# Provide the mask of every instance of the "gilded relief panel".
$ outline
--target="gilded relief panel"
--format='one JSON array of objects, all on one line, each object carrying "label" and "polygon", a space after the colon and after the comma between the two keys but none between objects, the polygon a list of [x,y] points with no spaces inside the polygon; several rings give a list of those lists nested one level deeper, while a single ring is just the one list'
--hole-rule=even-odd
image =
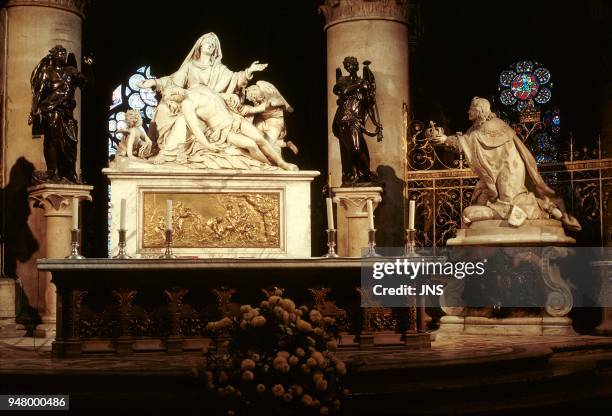
[{"label": "gilded relief panel", "polygon": [[243,192],[193,193],[143,192],[143,248],[160,248],[164,246],[164,236],[166,220],[166,200],[173,200],[173,247],[178,248],[281,248],[280,227],[280,193],[265,193]]}]

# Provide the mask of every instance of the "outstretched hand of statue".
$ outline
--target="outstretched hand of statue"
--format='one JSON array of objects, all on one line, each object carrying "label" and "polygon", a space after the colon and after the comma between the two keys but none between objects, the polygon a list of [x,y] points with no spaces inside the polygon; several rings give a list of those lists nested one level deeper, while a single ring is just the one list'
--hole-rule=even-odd
[{"label": "outstretched hand of statue", "polygon": [[430,127],[425,130],[425,138],[433,144],[436,145],[441,145],[445,144],[448,138],[444,133],[443,127],[436,127],[435,122],[430,121]]},{"label": "outstretched hand of statue", "polygon": [[259,63],[259,61],[254,61],[246,71],[248,76],[250,76],[255,72],[263,71],[268,65],[267,63]]}]

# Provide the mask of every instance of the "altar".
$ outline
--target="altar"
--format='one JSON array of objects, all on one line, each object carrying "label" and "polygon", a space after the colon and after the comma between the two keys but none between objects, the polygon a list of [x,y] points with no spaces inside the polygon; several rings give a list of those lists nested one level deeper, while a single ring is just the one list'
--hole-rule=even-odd
[{"label": "altar", "polygon": [[38,261],[38,270],[50,272],[57,291],[57,330],[52,352],[55,357],[71,357],[92,354],[127,354],[149,352],[178,353],[216,348],[218,342],[206,327],[207,322],[236,315],[242,304],[258,305],[272,293],[280,293],[293,299],[296,303],[309,305],[318,309],[322,315],[333,318],[340,332],[339,348],[345,350],[387,348],[424,348],[430,346],[430,335],[424,324],[418,325],[417,308],[361,308],[358,289],[363,258],[287,258],[283,259],[185,259],[172,260],[152,259],[85,259],[81,260],[59,259],[42,259]]}]

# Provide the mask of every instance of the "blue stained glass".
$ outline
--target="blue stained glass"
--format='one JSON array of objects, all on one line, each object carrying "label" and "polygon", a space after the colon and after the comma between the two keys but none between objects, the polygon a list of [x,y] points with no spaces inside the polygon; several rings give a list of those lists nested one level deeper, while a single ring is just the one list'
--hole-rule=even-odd
[{"label": "blue stained glass", "polygon": [[153,116],[154,116],[155,112],[156,109],[150,106],[147,106],[145,110],[145,114],[148,119],[151,120],[152,120]]},{"label": "blue stained glass", "polygon": [[139,84],[145,80],[144,76],[140,74],[133,74],[129,79],[128,83],[131,89],[135,91],[136,91],[140,90]]},{"label": "blue stained glass", "polygon": [[499,80],[501,85],[505,87],[509,87],[511,85],[512,81],[516,76],[517,75],[515,71],[509,70],[504,70],[500,75],[500,76]]},{"label": "blue stained glass", "polygon": [[548,69],[541,67],[535,69],[534,74],[538,79],[539,83],[543,85],[549,82],[551,77],[550,71]]},{"label": "blue stained glass", "polygon": [[552,94],[549,88],[544,87],[540,89],[538,93],[535,97],[534,100],[540,104],[544,104],[548,102],[551,98]]},{"label": "blue stained glass", "polygon": [[131,108],[138,110],[142,110],[145,106],[145,104],[142,99],[138,93],[134,93],[129,97],[128,102]]},{"label": "blue stained glass", "polygon": [[534,64],[530,61],[521,61],[516,64],[516,68],[517,72],[522,73],[528,72],[532,72],[534,68]]},{"label": "blue stained glass", "polygon": [[558,126],[559,124],[560,126],[560,116],[557,114],[553,116],[552,122],[553,124]]},{"label": "blue stained glass", "polygon": [[122,104],[122,100],[121,91],[122,86],[120,85],[113,90],[112,95],[112,103],[110,106],[110,110]]}]

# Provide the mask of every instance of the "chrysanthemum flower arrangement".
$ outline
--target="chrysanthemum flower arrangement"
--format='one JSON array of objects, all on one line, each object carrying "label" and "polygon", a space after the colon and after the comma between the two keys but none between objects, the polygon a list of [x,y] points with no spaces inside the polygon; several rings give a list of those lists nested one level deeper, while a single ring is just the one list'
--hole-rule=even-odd
[{"label": "chrysanthemum flower arrangement", "polygon": [[318,310],[305,307],[297,308],[292,300],[274,295],[261,302],[258,308],[243,304],[237,317],[209,323],[208,330],[232,334],[228,354],[221,355],[211,352],[206,355],[205,381],[207,388],[223,399],[224,408],[227,414],[258,414],[263,411],[269,414],[337,414],[341,412],[343,400],[349,392],[341,386],[347,371],[345,363],[334,356],[337,345],[334,322],[332,318],[322,316]]}]

